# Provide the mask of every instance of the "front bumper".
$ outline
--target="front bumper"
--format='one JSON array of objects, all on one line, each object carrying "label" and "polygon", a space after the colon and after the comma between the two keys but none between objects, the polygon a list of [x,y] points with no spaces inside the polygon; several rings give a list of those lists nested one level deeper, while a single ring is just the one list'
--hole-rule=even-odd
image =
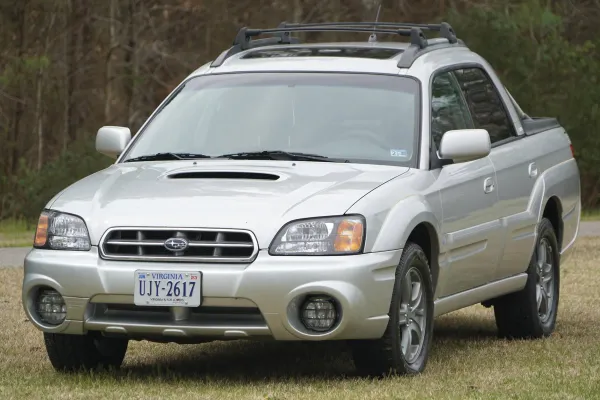
[{"label": "front bumper", "polygon": [[[22,296],[23,306],[30,320],[37,328],[46,332],[80,334],[90,331],[168,341],[199,341],[213,339],[263,337],[284,340],[371,339],[381,337],[386,329],[396,267],[400,261],[401,250],[348,256],[272,256],[261,250],[252,264],[205,264],[105,261],[100,258],[96,246],[88,252],[33,250],[26,256]],[[174,307],[147,308],[133,305],[134,273],[136,269],[155,270],[202,271],[202,305],[196,309]],[[337,325],[330,332],[320,333],[308,331],[300,321],[298,307],[307,294],[324,294],[334,297],[340,306],[341,316]],[[40,287],[50,287],[62,294],[67,305],[67,318],[61,325],[53,326],[43,323],[34,310],[35,295]]]}]

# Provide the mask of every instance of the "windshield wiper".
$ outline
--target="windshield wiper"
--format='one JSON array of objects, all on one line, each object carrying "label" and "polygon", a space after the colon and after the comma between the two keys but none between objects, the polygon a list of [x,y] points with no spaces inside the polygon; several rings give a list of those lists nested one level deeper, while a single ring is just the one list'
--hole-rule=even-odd
[{"label": "windshield wiper", "polygon": [[283,160],[308,161],[335,162],[350,162],[347,160],[330,158],[322,155],[293,152],[289,152],[278,150],[271,151],[240,152],[238,153],[226,154],[216,157],[217,158],[246,159],[260,159]]},{"label": "windshield wiper", "polygon": [[173,153],[167,152],[165,153],[158,153],[150,155],[144,155],[125,160],[124,162],[150,161],[172,160],[193,159],[208,158],[212,157],[203,154],[189,153]]},{"label": "windshield wiper", "polygon": [[336,162],[349,162],[349,160],[341,159],[335,159],[320,155],[295,152],[287,152],[279,150],[267,151],[244,152],[234,153],[213,157],[207,155],[194,153],[175,153],[167,152],[148,155],[144,155],[125,160],[124,162],[154,161],[171,160],[196,159],[224,158],[235,159],[257,159],[305,161]]}]

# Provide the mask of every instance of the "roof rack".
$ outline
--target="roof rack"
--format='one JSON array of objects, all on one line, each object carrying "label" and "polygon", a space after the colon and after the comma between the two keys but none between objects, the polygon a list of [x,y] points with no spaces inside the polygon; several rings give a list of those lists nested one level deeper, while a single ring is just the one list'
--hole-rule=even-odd
[{"label": "roof rack", "polygon": [[[228,58],[240,52],[253,48],[283,44],[300,44],[299,39],[291,36],[291,32],[356,32],[393,34],[410,38],[410,46],[404,53],[398,64],[400,68],[405,68],[410,66],[418,56],[423,54],[430,45],[429,50],[440,47],[439,43],[432,47],[422,31],[440,31],[440,38],[448,40],[444,47],[465,44],[457,38],[452,26],[445,22],[438,24],[421,24],[378,22],[338,22],[324,23],[290,24],[283,22],[276,28],[262,29],[252,29],[245,26],[239,30],[231,47],[222,53],[211,63],[211,67],[218,67]],[[250,39],[265,34],[272,34],[272,36],[264,39]]]}]

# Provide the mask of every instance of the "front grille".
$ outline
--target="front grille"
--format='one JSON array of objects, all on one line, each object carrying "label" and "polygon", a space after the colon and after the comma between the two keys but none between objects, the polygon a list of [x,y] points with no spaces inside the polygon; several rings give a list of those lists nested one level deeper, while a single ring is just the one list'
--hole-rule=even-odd
[{"label": "front grille", "polygon": [[[259,248],[254,237],[249,231],[225,229],[192,229],[188,228],[176,229],[154,228],[110,228],[101,240],[100,253],[102,258],[112,260],[133,260],[173,262],[214,262],[237,263],[252,262]],[[183,239],[188,246],[181,250],[165,245],[169,239]]]}]

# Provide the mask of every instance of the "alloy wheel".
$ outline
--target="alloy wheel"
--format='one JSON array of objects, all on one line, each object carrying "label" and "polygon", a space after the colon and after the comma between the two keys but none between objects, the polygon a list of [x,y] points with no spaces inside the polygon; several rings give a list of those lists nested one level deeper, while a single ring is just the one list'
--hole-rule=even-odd
[{"label": "alloy wheel", "polygon": [[554,289],[554,260],[552,247],[546,238],[542,238],[537,249],[537,260],[536,269],[537,273],[536,292],[536,297],[538,314],[542,323],[546,323],[552,313]]},{"label": "alloy wheel", "polygon": [[427,322],[426,318],[427,310],[427,304],[423,287],[423,279],[421,274],[416,267],[410,267],[406,273],[402,281],[401,293],[401,300],[399,312],[399,326],[401,333],[401,350],[406,362],[411,364],[418,358],[424,343]]}]

